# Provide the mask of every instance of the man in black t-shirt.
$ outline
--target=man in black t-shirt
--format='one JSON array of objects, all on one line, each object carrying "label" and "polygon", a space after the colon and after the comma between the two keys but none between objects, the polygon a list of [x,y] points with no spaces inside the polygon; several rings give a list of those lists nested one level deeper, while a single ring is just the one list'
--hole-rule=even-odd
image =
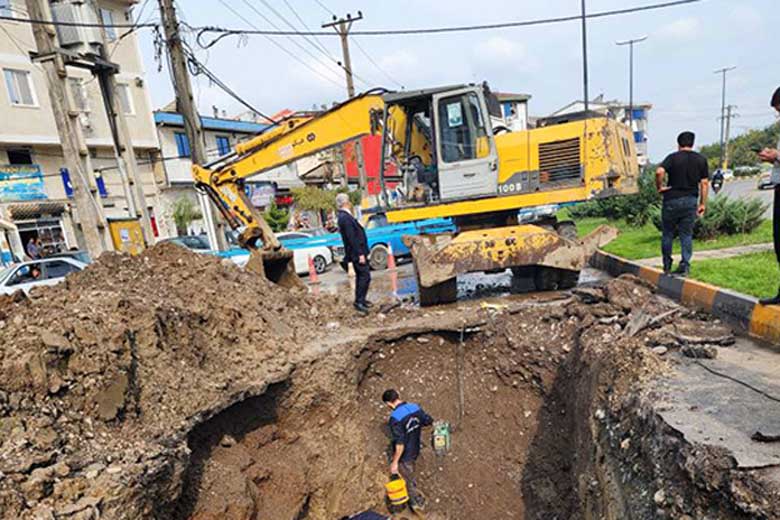
[{"label": "man in black t-shirt", "polygon": [[670,275],[672,267],[672,247],[675,234],[680,236],[682,259],[675,274],[685,277],[689,274],[693,247],[693,230],[696,218],[705,214],[709,185],[707,160],[701,155],[693,150],[695,135],[687,130],[678,136],[678,151],[667,156],[656,171],[656,187],[663,196],[662,217],[662,251],[664,272]]}]

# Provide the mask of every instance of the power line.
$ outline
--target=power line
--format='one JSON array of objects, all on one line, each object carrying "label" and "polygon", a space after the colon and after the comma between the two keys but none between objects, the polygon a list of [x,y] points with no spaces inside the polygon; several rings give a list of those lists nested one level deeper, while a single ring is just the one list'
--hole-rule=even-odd
[{"label": "power line", "polygon": [[74,22],[47,20],[24,18],[18,18],[2,15],[4,16],[0,16],[0,20],[31,24],[32,25],[48,25],[53,26],[76,27],[111,28],[126,28],[130,29],[159,27],[159,23],[129,24],[120,24],[114,23],[108,24],[102,23]]},{"label": "power line", "polygon": [[[314,47],[314,49],[324,55],[326,59],[342,69],[346,71],[345,66],[327,52],[328,51],[321,48],[306,35],[302,35],[303,39],[308,43]],[[259,0],[265,6],[288,26],[297,33],[300,32],[293,24],[270,4],[269,4],[267,0]],[[357,79],[367,85],[370,85],[370,83],[357,75],[353,74]],[[311,56],[316,59],[318,58],[307,52]],[[293,41],[296,45],[300,47],[297,42]],[[244,0],[246,4],[249,0]],[[274,25],[274,27],[278,29],[278,26]],[[271,23],[265,16],[264,18]],[[304,28],[307,28],[304,23]]]},{"label": "power line", "polygon": [[194,55],[189,48],[185,48],[184,51],[191,69],[191,74],[196,75],[203,73],[213,83],[249,110],[265,118],[271,122],[276,123],[272,118],[253,106],[229,87],[201,62]]},{"label": "power line", "polygon": [[352,40],[355,44],[359,50],[370,63],[386,77],[391,81],[403,89],[404,85],[399,82],[378,64],[371,56],[362,46],[356,38],[352,38]]},{"label": "power line", "polygon": [[[357,36],[383,36],[433,34],[475,31],[500,29],[550,24],[582,20],[582,14],[540,19],[477,25],[472,25],[430,28],[402,29],[371,30],[355,31],[349,34]],[[300,31],[256,30],[250,31],[229,29],[217,27],[201,27],[199,37],[204,33],[237,34],[259,34],[269,36],[333,36],[333,34],[326,31]],[[666,2],[628,8],[598,12],[586,14],[586,19],[594,19],[653,10],[701,2],[705,0],[675,0]]]},{"label": "power line", "polygon": [[332,16],[336,16],[336,14],[321,1],[319,0],[315,0],[316,3],[321,7],[328,13]]},{"label": "power line", "polygon": [[[333,72],[330,68],[330,63],[325,63],[319,58],[293,38],[287,37],[295,46],[305,53],[316,62],[324,66],[329,72]],[[247,0],[242,0],[249,8],[262,18],[269,24],[279,31],[279,27],[269,18]],[[295,33],[297,34],[300,32],[295,29]]]},{"label": "power line", "polygon": [[[290,10],[296,18],[307,31],[311,32],[310,28],[298,13],[296,9],[290,4],[288,0],[283,0],[285,4]],[[317,36],[312,36],[321,50],[322,49],[328,57],[334,61],[338,61],[333,56],[323,44]]]},{"label": "power line", "polygon": [[[269,36],[265,37],[277,47],[296,61],[314,73],[333,84],[341,88],[341,84],[314,68],[278,42]],[[251,27],[257,29],[257,26],[245,17],[224,0],[219,0],[222,4],[236,16]],[[221,37],[214,40],[211,45],[205,46],[201,45],[202,48],[206,49],[218,41]],[[200,34],[198,34],[198,40],[200,40]]]}]

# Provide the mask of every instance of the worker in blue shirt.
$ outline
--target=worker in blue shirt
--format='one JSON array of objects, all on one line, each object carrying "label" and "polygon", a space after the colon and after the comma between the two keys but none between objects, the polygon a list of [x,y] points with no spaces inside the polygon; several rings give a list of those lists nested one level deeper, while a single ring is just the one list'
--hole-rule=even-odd
[{"label": "worker in blue shirt", "polygon": [[433,424],[433,420],[418,404],[403,402],[395,389],[389,389],[384,392],[382,397],[383,401],[392,411],[388,420],[392,442],[392,451],[390,469],[391,474],[400,474],[406,482],[412,508],[417,510],[424,508],[424,498],[417,488],[415,473],[415,465],[420,452],[422,428]]},{"label": "worker in blue shirt", "polygon": [[392,520],[390,516],[382,515],[373,511],[365,511],[351,516],[344,516],[339,520]]}]

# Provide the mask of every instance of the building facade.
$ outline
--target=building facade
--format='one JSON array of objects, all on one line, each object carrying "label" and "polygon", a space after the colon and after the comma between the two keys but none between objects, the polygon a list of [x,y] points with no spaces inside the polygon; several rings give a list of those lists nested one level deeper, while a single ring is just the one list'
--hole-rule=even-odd
[{"label": "building facade", "polygon": [[[652,105],[648,103],[635,103],[631,106],[627,103],[616,100],[605,100],[602,94],[589,103],[587,110],[612,117],[627,124],[631,124],[640,167],[648,164],[648,118]],[[584,102],[580,100],[571,103],[551,114],[550,117],[581,113],[584,111]]]},{"label": "building facade", "polygon": [[[0,217],[16,227],[15,237],[5,241],[27,243],[30,238],[40,238],[47,251],[84,247],[78,229],[70,173],[65,166],[44,72],[40,65],[31,61],[30,52],[36,48],[31,25],[22,21],[28,17],[24,0],[0,0],[0,14],[21,20],[0,20],[0,171]],[[159,195],[152,165],[159,146],[136,33],[119,36],[120,29],[106,28],[108,51],[112,61],[118,65],[118,98],[126,119],[139,167],[147,206],[151,214],[153,231],[160,235],[156,222],[159,211]],[[70,110],[78,111],[86,146],[85,157],[95,173],[95,178],[86,180],[95,189],[100,210],[107,219],[129,217],[128,202],[115,155],[108,119],[96,78],[87,70],[67,67]],[[100,16],[105,23],[133,23],[132,9],[136,1],[99,0]],[[19,258],[24,252],[10,244]]]},{"label": "building facade", "polygon": [[[176,207],[186,199],[190,205],[198,203],[191,172],[192,164],[190,143],[185,132],[183,116],[172,111],[161,110],[154,113],[160,147],[160,155],[157,159],[155,167],[158,177],[165,180],[160,186],[161,208],[159,225],[166,228],[172,234],[197,234],[205,232],[205,223],[200,219],[191,220],[184,229],[182,224],[177,227],[175,216]],[[287,195],[290,189],[305,185],[300,178],[318,165],[318,159],[311,157],[265,172],[247,181],[248,194],[256,207],[265,208],[274,200],[286,207],[292,201]],[[206,142],[207,156],[210,160],[228,154],[237,143],[250,139],[267,128],[269,124],[223,118],[200,116]]]}]

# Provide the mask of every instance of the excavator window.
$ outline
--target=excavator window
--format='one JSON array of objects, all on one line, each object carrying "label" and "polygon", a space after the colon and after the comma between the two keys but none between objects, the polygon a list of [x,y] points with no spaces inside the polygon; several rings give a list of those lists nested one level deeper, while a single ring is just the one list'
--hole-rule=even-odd
[{"label": "excavator window", "polygon": [[481,113],[479,99],[475,93],[471,92],[465,94],[441,99],[438,103],[442,160],[446,162],[456,162],[486,157],[490,151],[483,118]]}]

